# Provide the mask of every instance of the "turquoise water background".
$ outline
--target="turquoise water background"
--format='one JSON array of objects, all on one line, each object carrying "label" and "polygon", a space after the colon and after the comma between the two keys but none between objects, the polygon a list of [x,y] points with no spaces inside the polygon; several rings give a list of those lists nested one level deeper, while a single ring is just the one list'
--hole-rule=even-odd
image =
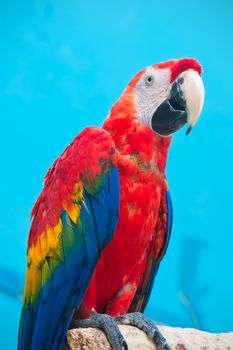
[{"label": "turquoise water background", "polygon": [[83,1],[65,0],[13,1],[1,2],[0,12],[1,34],[0,76],[0,117],[1,122],[0,153],[1,167],[0,208],[1,212],[0,225],[1,248],[0,261],[0,349],[16,349],[17,331],[21,305],[20,296],[22,292],[25,267],[26,242],[31,208],[41,189],[43,176],[50,165],[76,135],[87,125],[101,125],[111,106],[121,93],[131,77],[145,66],[169,59],[187,56],[197,58],[203,64],[203,75],[206,91],[206,99],[202,116],[190,136],[186,137],[183,129],[174,136],[167,167],[167,174],[174,206],[174,217],[172,237],[167,254],[160,268],[146,314],[155,320],[178,326],[195,327],[214,332],[233,330],[233,213],[232,204],[233,186],[232,182],[233,162],[233,99],[232,95],[233,29],[233,1],[173,1]]}]

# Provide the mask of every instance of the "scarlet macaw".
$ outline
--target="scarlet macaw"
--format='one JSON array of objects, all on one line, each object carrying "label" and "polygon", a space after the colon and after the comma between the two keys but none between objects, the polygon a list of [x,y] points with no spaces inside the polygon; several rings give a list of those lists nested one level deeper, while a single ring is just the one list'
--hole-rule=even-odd
[{"label": "scarlet macaw", "polygon": [[[32,222],[28,240],[27,263],[25,287],[19,332],[18,350],[60,350],[68,328],[73,317],[80,320],[90,318],[79,322],[79,326],[92,325],[103,326],[114,349],[119,349],[126,344],[111,316],[117,316],[114,321],[125,323],[130,322],[144,329],[156,339],[156,328],[148,321],[137,313],[144,310],[149,298],[157,270],[167,248],[171,231],[172,219],[172,206],[165,173],[166,162],[172,133],[178,130],[187,123],[189,132],[195,124],[200,114],[204,98],[204,90],[201,78],[201,66],[195,59],[184,58],[153,65],[141,71],[130,81],[122,95],[112,108],[102,128],[88,127],[79,134],[54,163],[45,176],[44,187],[32,210]],[[169,348],[159,335],[158,340],[165,349]],[[110,315],[102,318],[98,313]],[[127,316],[119,316],[135,311]],[[112,330],[112,335],[108,332],[108,328]]]}]

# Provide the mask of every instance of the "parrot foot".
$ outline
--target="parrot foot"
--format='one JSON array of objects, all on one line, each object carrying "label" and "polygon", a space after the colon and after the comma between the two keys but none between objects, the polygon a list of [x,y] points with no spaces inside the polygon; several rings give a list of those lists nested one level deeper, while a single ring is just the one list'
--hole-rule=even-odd
[{"label": "parrot foot", "polygon": [[142,313],[138,312],[134,312],[136,313],[131,313],[124,315],[120,315],[115,317],[116,324],[132,325],[137,327],[145,332],[156,344],[158,346],[163,350],[172,350],[170,346],[168,344],[165,338],[164,338],[159,330],[152,321],[145,317]]},{"label": "parrot foot", "polygon": [[79,327],[84,328],[88,327],[99,328],[103,330],[107,337],[109,342],[111,345],[113,350],[122,350],[120,349],[128,350],[128,346],[123,336],[120,331],[118,326],[115,320],[110,316],[106,314],[99,314],[95,312],[92,312],[90,318],[88,319],[80,320],[76,320],[72,322],[71,326],[74,327]]}]

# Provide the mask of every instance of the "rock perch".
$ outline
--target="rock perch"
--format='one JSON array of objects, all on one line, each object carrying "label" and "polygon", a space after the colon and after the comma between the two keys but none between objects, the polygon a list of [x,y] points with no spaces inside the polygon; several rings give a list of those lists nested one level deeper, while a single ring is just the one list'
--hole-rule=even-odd
[{"label": "rock perch", "polygon": [[[174,350],[233,350],[233,332],[216,334],[205,332],[190,328],[180,328],[164,326],[159,326],[160,330]],[[72,329],[67,332],[67,342],[70,350],[111,350],[111,347],[104,333],[100,329],[86,328],[82,328],[78,329]],[[144,332],[133,326],[120,325],[119,327],[128,344],[129,350],[156,350],[156,346],[154,344],[147,336]]]}]

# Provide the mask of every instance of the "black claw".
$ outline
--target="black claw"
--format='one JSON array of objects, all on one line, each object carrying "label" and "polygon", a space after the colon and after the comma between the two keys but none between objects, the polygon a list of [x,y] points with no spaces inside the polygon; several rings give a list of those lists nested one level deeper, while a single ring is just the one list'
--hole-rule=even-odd
[{"label": "black claw", "polygon": [[120,349],[128,350],[128,346],[123,336],[120,331],[118,326],[116,322],[112,317],[108,315],[95,313],[91,313],[91,318],[89,319],[79,320],[72,322],[72,326],[84,328],[87,327],[99,328],[103,330],[108,340],[111,345],[113,350],[122,350]]},{"label": "black claw", "polygon": [[123,346],[124,350],[128,350],[128,345],[126,341],[124,339],[123,342]]},{"label": "black claw", "polygon": [[131,313],[129,314],[116,316],[115,319],[116,323],[119,324],[132,325],[137,327],[142,330],[151,338],[152,338],[155,343],[163,350],[172,350],[170,346],[168,344],[165,338],[164,338],[159,330],[152,321],[146,318],[142,313],[136,312],[135,313]]}]

